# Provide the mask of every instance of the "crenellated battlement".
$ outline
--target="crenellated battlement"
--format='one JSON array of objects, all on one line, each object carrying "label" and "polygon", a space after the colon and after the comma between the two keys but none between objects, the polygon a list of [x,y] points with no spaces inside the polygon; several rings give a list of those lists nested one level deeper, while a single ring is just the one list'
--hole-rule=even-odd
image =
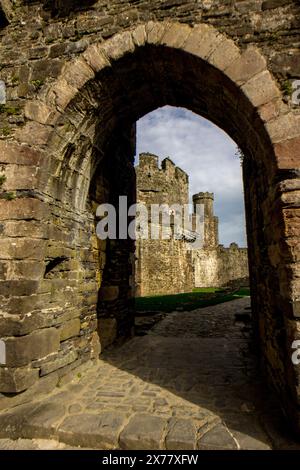
[{"label": "crenellated battlement", "polygon": [[145,168],[149,166],[154,168],[159,169],[159,157],[153,154],[149,153],[141,153],[139,156],[139,164],[135,167],[141,169]]},{"label": "crenellated battlement", "polygon": [[214,193],[208,192],[200,192],[198,193],[193,195],[193,201],[199,201],[210,200],[214,201]]},{"label": "crenellated battlement", "polygon": [[141,153],[139,157],[139,164],[135,167],[137,178],[137,188],[139,196],[138,198],[140,202],[151,203],[157,203],[161,204],[165,203],[172,204],[188,204],[189,196],[189,179],[187,173],[180,168],[176,166],[174,162],[168,157],[164,158],[159,166],[159,157],[151,153]]},{"label": "crenellated battlement", "polygon": [[139,155],[139,162],[136,166],[136,170],[140,172],[140,173],[145,172],[150,169],[154,171],[160,172],[164,172],[164,178],[171,180],[174,179],[178,180],[182,180],[183,183],[188,184],[189,178],[186,172],[179,167],[175,165],[175,163],[168,157],[164,158],[159,166],[159,157],[151,153],[146,152]]}]

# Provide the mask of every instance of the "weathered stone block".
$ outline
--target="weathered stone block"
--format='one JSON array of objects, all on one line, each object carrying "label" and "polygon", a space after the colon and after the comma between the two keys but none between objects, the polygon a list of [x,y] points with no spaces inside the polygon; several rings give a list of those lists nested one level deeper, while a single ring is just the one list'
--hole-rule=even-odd
[{"label": "weathered stone block", "polygon": [[[75,318],[79,318],[80,314],[80,310],[78,310],[78,304],[80,301],[80,299],[76,292],[75,295],[73,295],[68,303],[62,305],[62,301],[58,303],[56,299],[57,308],[54,315],[52,317],[52,321],[51,326],[60,326],[66,322],[70,320]],[[49,309],[49,315],[51,315],[51,306]]]},{"label": "weathered stone block", "polygon": [[242,55],[229,65],[225,70],[226,75],[230,78],[236,83],[241,85],[250,79],[254,76],[266,69],[266,60],[261,53],[257,48],[253,46],[249,46],[242,54]]},{"label": "weathered stone block", "polygon": [[22,145],[6,141],[0,140],[0,163],[9,163],[13,164],[34,166],[39,164],[40,161],[44,154],[40,151],[37,151],[25,145]]},{"label": "weathered stone block", "polygon": [[79,318],[75,318],[65,323],[59,328],[60,336],[60,342],[65,341],[65,340],[78,335],[80,331],[80,320]]},{"label": "weathered stone block", "polygon": [[[27,335],[35,330],[47,327],[54,326],[54,322],[50,314],[38,312],[26,314],[25,315],[11,314],[12,315],[7,314],[0,318],[0,337],[9,336],[20,336]],[[32,304],[27,308],[30,310],[35,308],[34,300],[32,300]],[[32,296],[33,298],[38,296]]]},{"label": "weathered stone block", "polygon": [[27,405],[20,407],[12,412],[12,411],[2,414],[2,418],[0,432],[1,437],[6,429],[8,432],[9,436],[16,439],[21,435],[27,438],[44,438],[44,439],[53,437],[55,425],[54,424],[64,416],[64,406],[62,403],[53,401],[37,403],[35,406]]},{"label": "weathered stone block", "polygon": [[300,136],[292,139],[282,142],[275,144],[275,152],[278,165],[280,169],[298,168],[300,165]]},{"label": "weathered stone block", "polygon": [[35,189],[37,186],[37,177],[38,169],[36,166],[32,166],[26,165],[27,166],[12,164],[8,164],[5,168],[5,172],[6,180],[2,187],[5,191],[18,190]]},{"label": "weathered stone block", "polygon": [[151,21],[146,24],[145,28],[147,37],[147,43],[150,44],[160,44],[163,36],[170,26],[170,24],[159,22],[155,22]]},{"label": "weathered stone block", "polygon": [[228,431],[224,425],[218,424],[211,430],[205,434],[200,438],[198,442],[197,449],[202,450],[237,450],[237,445],[233,438]]},{"label": "weathered stone block", "polygon": [[281,197],[282,202],[283,200],[284,205],[286,205],[298,207],[300,206],[300,190],[293,189],[295,190],[291,191],[282,194]]},{"label": "weathered stone block", "polygon": [[209,57],[208,62],[220,70],[224,70],[233,62],[240,57],[240,51],[239,49],[232,40],[225,40],[215,49]]},{"label": "weathered stone block", "polygon": [[[45,265],[43,262],[24,260],[26,261],[19,261],[15,260],[9,262],[8,266],[8,270],[6,275],[6,279],[9,280],[25,279],[30,280],[40,280],[44,273],[45,269]],[[1,242],[0,245],[1,247]]]},{"label": "weathered stone block", "polygon": [[109,25],[113,23],[113,17],[107,16],[102,16],[91,15],[93,16],[86,15],[88,16],[79,17],[77,21],[77,27],[78,31],[82,33],[82,32],[86,33],[87,31],[91,33],[92,32],[96,32],[100,30],[105,26]]},{"label": "weathered stone block", "polygon": [[51,23],[46,25],[43,29],[43,33],[47,39],[48,41],[52,41],[61,38],[62,34],[62,25],[59,23],[54,22],[56,23]]},{"label": "weathered stone block", "polygon": [[78,285],[78,280],[72,280],[59,278],[54,276],[53,278],[44,278],[41,282],[39,288],[39,293],[51,293],[51,298],[53,301],[60,301],[64,303],[64,306],[70,304],[70,301],[74,302],[74,296],[76,296]]},{"label": "weathered stone block", "polygon": [[98,292],[97,294],[96,292],[89,295],[85,295],[84,298],[84,305],[96,305],[98,298]]},{"label": "weathered stone block", "polygon": [[169,28],[165,31],[164,35],[162,36],[161,43],[164,44],[169,47],[181,48],[185,43],[187,39],[190,35],[192,31],[192,29],[190,26],[181,24],[171,24]]},{"label": "weathered stone block", "polygon": [[49,214],[49,210],[48,205],[37,199],[31,198],[18,198],[16,199],[7,201],[5,200],[0,200],[0,220],[7,220],[18,219],[23,220],[30,219],[41,220],[47,218]]},{"label": "weathered stone block", "polygon": [[57,239],[54,245],[53,241],[49,242],[49,246],[47,250],[47,257],[51,259],[60,258],[72,258],[75,253],[75,251],[68,247],[66,247],[66,245],[62,243],[58,243]]},{"label": "weathered stone block", "polygon": [[130,32],[124,32],[120,34],[117,34],[103,44],[101,48],[104,52],[110,59],[115,60],[120,59],[124,54],[129,52],[133,52],[135,47],[133,41],[132,36]]},{"label": "weathered stone block", "polygon": [[145,26],[143,25],[139,25],[133,30],[132,34],[133,40],[135,45],[139,47],[143,46],[146,42],[146,33]]},{"label": "weathered stone block", "polygon": [[11,0],[1,0],[0,3],[0,10],[2,10],[8,22],[12,20],[14,15],[14,6]]},{"label": "weathered stone block", "polygon": [[50,77],[54,78],[58,77],[60,73],[64,63],[62,60],[56,59],[44,59],[38,60],[33,62],[32,66],[32,70],[31,79],[33,81],[40,80],[38,81],[42,82]]},{"label": "weathered stone block", "polygon": [[41,364],[40,369],[40,375],[41,377],[47,375],[52,372],[62,368],[72,363],[77,360],[78,356],[77,352],[73,350],[70,351],[64,354],[59,354],[55,359],[47,361]]},{"label": "weathered stone block", "polygon": [[192,450],[196,449],[197,433],[197,429],[194,423],[190,420],[183,419],[179,419],[172,423],[169,431],[166,437],[166,448],[170,450]]},{"label": "weathered stone block", "polygon": [[215,50],[221,45],[222,41],[224,41],[224,37],[220,34],[213,28],[210,26],[205,24],[201,24],[194,27],[192,32],[185,44],[183,48],[185,51],[204,59],[208,58],[212,53]]},{"label": "weathered stone block", "polygon": [[286,106],[281,99],[280,97],[279,99],[269,102],[261,106],[258,111],[260,118],[265,122],[271,121],[273,119],[277,118],[281,113],[284,114],[286,113]]},{"label": "weathered stone block", "polygon": [[91,346],[91,359],[97,359],[99,356],[101,352],[101,348],[99,336],[97,331],[96,331],[92,333]]},{"label": "weathered stone block", "polygon": [[268,133],[274,144],[284,141],[289,139],[298,138],[300,133],[300,115],[296,115],[291,112],[287,114],[281,115],[278,118],[267,123],[266,126]]},{"label": "weathered stone block", "polygon": [[83,54],[83,56],[88,65],[96,72],[100,71],[101,70],[105,67],[109,67],[110,63],[108,59],[104,54],[100,44],[94,44],[90,46],[87,49]]},{"label": "weathered stone block", "polygon": [[264,0],[262,4],[262,11],[270,9],[279,8],[290,3],[289,0]]},{"label": "weathered stone block", "polygon": [[80,414],[67,417],[60,426],[59,434],[63,441],[75,445],[80,445],[84,447],[92,446],[92,447],[100,449],[110,449],[118,447],[118,437],[120,432],[126,421],[126,414],[119,411],[117,413],[112,411],[103,411],[96,414]]},{"label": "weathered stone block", "polygon": [[[102,301],[112,301],[117,299],[119,295],[119,287],[117,286],[102,286],[99,293],[99,299]],[[94,288],[96,286],[93,286],[93,290]]]},{"label": "weathered stone block", "polygon": [[51,88],[47,94],[46,99],[46,103],[50,106],[57,106],[57,108],[63,110],[65,108],[78,92],[78,90],[70,85],[64,78],[59,78]]},{"label": "weathered stone block", "polygon": [[14,368],[0,367],[0,389],[2,393],[14,393],[21,392],[27,389],[34,384],[38,380],[39,376],[39,371],[36,369],[26,368]]},{"label": "weathered stone block", "polygon": [[8,280],[6,281],[0,281],[0,294],[4,297],[11,297],[12,293],[16,296],[25,296],[33,294],[37,292],[39,285],[38,281],[34,280]]},{"label": "weathered stone block", "polygon": [[129,422],[120,435],[120,446],[122,449],[139,450],[157,450],[163,448],[163,441],[167,420],[163,419],[163,418],[144,413],[139,413],[131,418]]},{"label": "weathered stone block", "polygon": [[7,360],[7,367],[16,367],[28,364],[32,360],[42,358],[50,354],[58,351],[59,347],[59,331],[55,328],[48,328],[37,331],[25,336],[13,338],[12,337],[5,339]]},{"label": "weathered stone block", "polygon": [[53,129],[49,126],[33,121],[25,123],[26,125],[16,130],[15,137],[19,142],[24,143],[31,145],[45,145],[47,142]]},{"label": "weathered stone block", "polygon": [[115,318],[99,318],[98,321],[98,333],[100,340],[101,350],[105,349],[106,347],[110,345],[116,340],[117,334],[117,322]]},{"label": "weathered stone block", "polygon": [[51,293],[48,292],[43,294],[35,294],[37,295],[19,297],[16,295],[10,295],[6,302],[5,307],[7,313],[14,315],[22,315],[30,312],[36,310],[41,309],[50,301],[51,297]]},{"label": "weathered stone block", "polygon": [[29,54],[29,59],[40,59],[46,57],[48,54],[48,47],[42,46],[38,46],[40,47],[37,47],[30,49]]},{"label": "weathered stone block", "polygon": [[8,275],[9,264],[10,263],[1,261],[0,264],[0,279],[2,280],[6,280]]},{"label": "weathered stone block", "polygon": [[250,100],[254,106],[258,107],[270,101],[280,97],[280,92],[269,71],[263,71],[249,80],[241,87],[243,91]]},{"label": "weathered stone block", "polygon": [[25,403],[32,402],[37,396],[42,395],[48,394],[57,384],[59,379],[57,374],[58,373],[54,372],[49,375],[41,378],[28,389],[22,393],[19,394],[13,397],[6,397],[0,398],[0,410],[3,410],[12,407],[20,405]]},{"label": "weathered stone block", "polygon": [[0,259],[13,259],[17,260],[26,258],[27,259],[33,259],[40,260],[44,257],[45,241],[40,239],[17,238],[0,239]]},{"label": "weathered stone block", "polygon": [[65,77],[67,83],[73,87],[78,89],[83,88],[84,84],[95,77],[94,71],[83,58],[79,58],[66,65],[63,70],[62,73]]},{"label": "weathered stone block", "polygon": [[39,222],[35,222],[34,220],[28,221],[18,220],[20,221],[8,221],[3,223],[3,237],[19,237],[40,238],[47,238],[48,232],[48,226],[44,224],[40,224]]},{"label": "weathered stone block", "polygon": [[29,119],[37,122],[41,124],[50,124],[54,122],[59,117],[59,113],[55,110],[51,108],[44,103],[40,101],[28,101],[25,106],[25,117]]}]

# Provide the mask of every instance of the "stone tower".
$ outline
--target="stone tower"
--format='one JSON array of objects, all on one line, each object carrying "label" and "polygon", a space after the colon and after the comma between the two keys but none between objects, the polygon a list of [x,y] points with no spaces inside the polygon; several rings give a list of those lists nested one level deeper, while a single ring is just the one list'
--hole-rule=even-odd
[{"label": "stone tower", "polygon": [[[144,296],[156,294],[168,294],[184,292],[190,292],[194,286],[192,259],[192,253],[186,249],[186,240],[170,239],[149,239],[136,240],[136,271],[135,275],[137,296]],[[188,203],[189,195],[188,175],[173,163],[170,158],[165,158],[159,168],[158,157],[149,153],[142,153],[139,158],[139,163],[136,167],[137,189],[137,202],[146,204],[149,210],[151,204],[166,204],[170,206],[174,204],[184,205]],[[149,218],[149,232],[153,223]]]},{"label": "stone tower", "polygon": [[196,213],[196,209],[197,205],[204,205],[204,241],[203,248],[215,248],[219,245],[218,226],[219,222],[217,217],[214,214],[214,210],[213,206],[214,200],[214,194],[209,192],[200,192],[193,195],[193,203],[194,213]]}]

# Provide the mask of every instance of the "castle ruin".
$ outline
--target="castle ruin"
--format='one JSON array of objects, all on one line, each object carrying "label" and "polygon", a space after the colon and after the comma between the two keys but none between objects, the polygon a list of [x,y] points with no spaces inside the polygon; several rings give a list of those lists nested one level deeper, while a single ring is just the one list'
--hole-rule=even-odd
[{"label": "castle ruin", "polygon": [[[195,214],[197,204],[204,206],[204,240],[201,248],[191,248],[189,241],[184,238],[156,239],[138,239],[136,245],[136,296],[145,296],[159,294],[172,294],[192,291],[194,287],[223,287],[229,284],[248,283],[248,259],[247,248],[239,248],[236,243],[232,243],[229,248],[224,248],[219,242],[218,218],[214,214],[213,202],[214,198],[213,193],[201,192],[193,196],[193,206]],[[188,175],[168,158],[163,159],[160,169],[158,162],[158,156],[148,153],[142,153],[139,158],[139,163],[136,167],[137,185],[137,202],[146,204],[147,210],[151,204],[186,205],[189,201],[189,180]],[[154,222],[149,221],[149,226]]]}]

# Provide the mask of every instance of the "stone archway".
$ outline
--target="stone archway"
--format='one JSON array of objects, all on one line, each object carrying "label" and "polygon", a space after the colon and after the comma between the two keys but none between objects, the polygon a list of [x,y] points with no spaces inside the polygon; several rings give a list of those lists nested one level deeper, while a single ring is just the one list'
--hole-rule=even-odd
[{"label": "stone archway", "polygon": [[[185,107],[209,119],[227,132],[245,153],[244,172],[253,308],[263,358],[270,376],[295,427],[299,426],[297,368],[291,363],[292,343],[297,335],[299,311],[297,269],[299,247],[296,240],[298,211],[297,204],[299,181],[297,170],[297,144],[299,137],[299,117],[289,111],[261,53],[252,45],[243,50],[210,25],[199,24],[192,27],[178,23],[150,22],[114,36],[105,42],[95,43],[74,59],[66,63],[58,79],[42,88],[36,100],[27,100],[25,107],[26,124],[0,145],[3,158],[7,163],[19,165],[30,190],[25,197],[1,202],[0,214],[4,222],[5,243],[3,247],[15,267],[12,275],[2,283],[3,307],[5,314],[1,319],[1,329],[6,347],[6,367],[1,369],[0,392],[16,393],[35,387],[46,377],[55,385],[61,376],[86,361],[98,355],[100,349],[97,328],[98,289],[101,285],[100,300],[107,303],[108,317],[115,321],[104,326],[114,336],[129,335],[132,325],[130,298],[131,266],[130,255],[132,248],[126,243],[109,248],[116,254],[113,266],[122,268],[101,287],[107,247],[99,245],[95,235],[94,208],[108,194],[112,202],[118,194],[132,194],[132,159],[134,151],[133,125],[139,117],[164,104]],[[23,235],[18,241],[11,234],[17,230]],[[9,297],[11,288],[15,294]]]}]

